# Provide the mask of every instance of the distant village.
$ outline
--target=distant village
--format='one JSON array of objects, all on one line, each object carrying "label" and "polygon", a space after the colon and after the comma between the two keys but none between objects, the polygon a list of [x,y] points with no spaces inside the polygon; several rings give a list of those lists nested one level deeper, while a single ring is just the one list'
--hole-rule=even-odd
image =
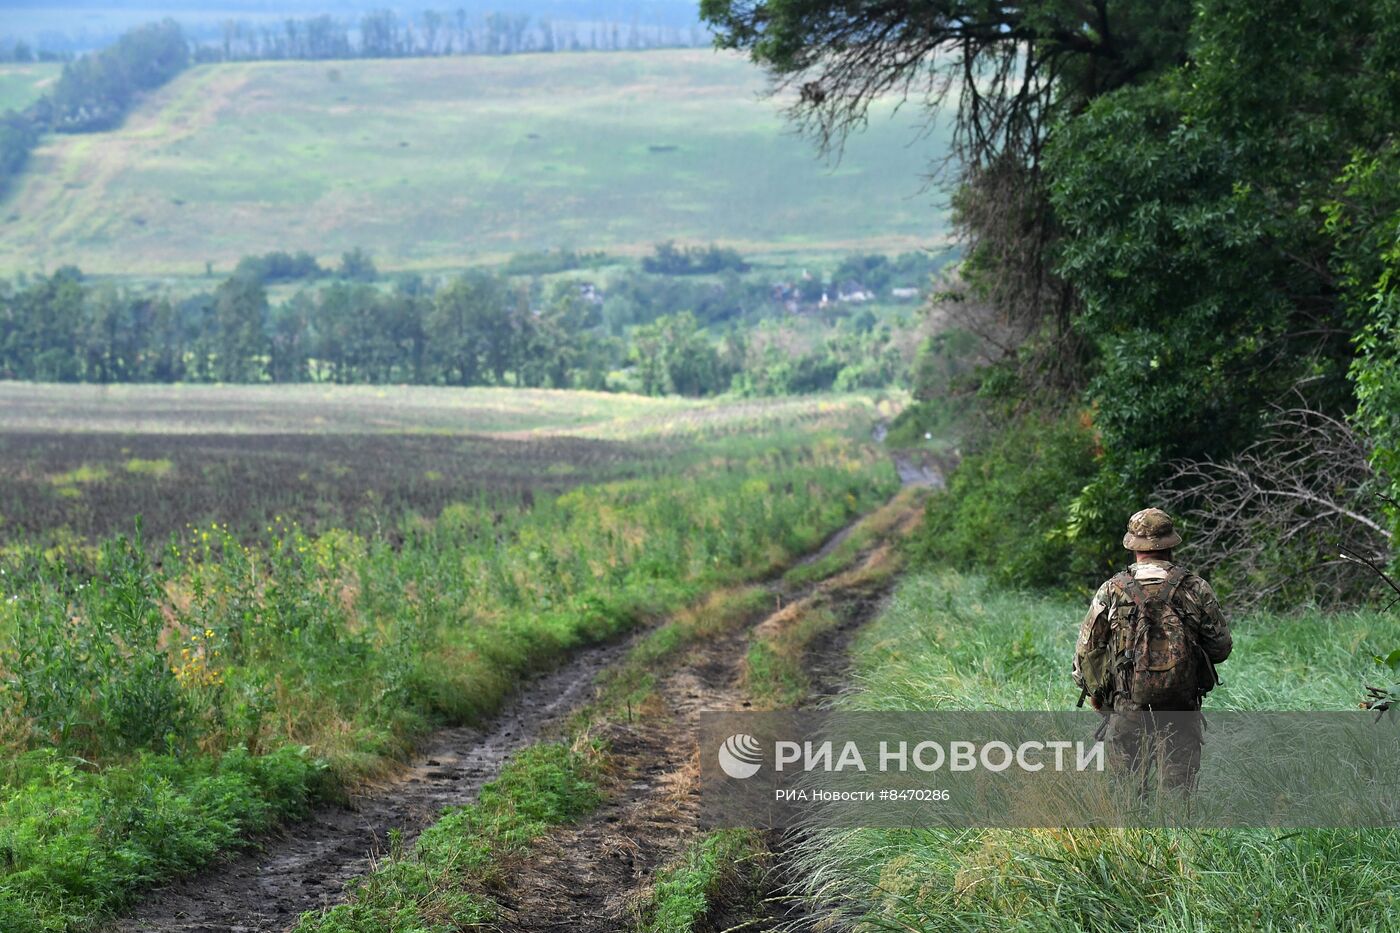
[{"label": "distant village", "polygon": [[[801,280],[774,283],[772,287],[772,297],[775,302],[782,305],[790,314],[800,314],[816,309],[826,308],[834,303],[851,304],[861,304],[878,301],[880,297],[876,291],[855,279],[846,279],[835,283],[823,284],[804,270]],[[902,303],[918,301],[921,297],[921,290],[914,287],[893,287],[888,290],[889,300]]]}]

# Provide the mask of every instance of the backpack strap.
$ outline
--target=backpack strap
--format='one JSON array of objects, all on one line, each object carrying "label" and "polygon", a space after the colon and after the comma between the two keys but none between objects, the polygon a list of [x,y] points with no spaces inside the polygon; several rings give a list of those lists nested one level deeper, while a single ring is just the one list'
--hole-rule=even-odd
[{"label": "backpack strap", "polygon": [[1148,598],[1146,592],[1129,571],[1123,571],[1113,577],[1111,582],[1142,612],[1146,612],[1148,608],[1147,602]]},{"label": "backpack strap", "polygon": [[1187,571],[1179,566],[1174,566],[1169,572],[1156,596],[1157,601],[1162,605],[1168,605],[1178,588],[1187,576]]}]

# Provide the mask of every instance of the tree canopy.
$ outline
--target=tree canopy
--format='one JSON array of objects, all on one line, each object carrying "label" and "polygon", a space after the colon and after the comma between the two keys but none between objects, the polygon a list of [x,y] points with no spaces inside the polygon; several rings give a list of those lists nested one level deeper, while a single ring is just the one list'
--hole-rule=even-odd
[{"label": "tree canopy", "polygon": [[[1166,3],[1051,0],[1018,4],[923,0],[858,3],[815,0],[705,0],[701,8],[728,47],[742,49],[768,68],[778,86],[797,89],[792,115],[826,146],[861,124],[874,100],[892,94],[948,110],[957,127],[950,179],[966,256],[962,269],[965,297],[984,304],[1012,334],[1006,358],[982,369],[976,381],[1001,412],[1065,417],[1087,427],[1092,443],[1073,446],[1096,467],[1059,493],[1059,522],[1046,540],[1110,540],[1124,514],[1146,498],[1169,494],[1183,462],[1222,463],[1248,450],[1276,425],[1279,408],[1301,406],[1340,430],[1359,431],[1382,485],[1400,468],[1400,304],[1397,300],[1400,166],[1393,130],[1400,121],[1400,6],[1395,0],[1208,0]],[[1026,457],[1035,444],[999,447],[1007,457]],[[1336,490],[1308,491],[1320,503],[1336,501]],[[1098,569],[1112,550],[1079,567]]]}]

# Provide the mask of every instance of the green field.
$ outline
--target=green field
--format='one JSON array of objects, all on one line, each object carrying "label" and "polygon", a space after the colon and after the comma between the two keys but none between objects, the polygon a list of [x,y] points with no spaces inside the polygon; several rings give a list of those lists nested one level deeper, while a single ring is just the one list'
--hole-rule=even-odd
[{"label": "green field", "polygon": [[117,132],[48,138],[0,208],[7,220],[0,235],[0,273],[74,264],[96,274],[203,275],[206,261],[225,274],[241,256],[277,249],[307,250],[330,261],[355,245],[371,250],[382,269],[438,269],[499,260],[515,252],[566,246],[636,256],[663,239],[730,244],[747,254],[786,257],[864,250],[900,251],[941,242],[944,216],[922,179],[942,137],[924,138],[914,111],[880,107],[867,130],[852,140],[838,165],[818,159],[810,141],[794,136],[756,69],[737,57],[704,51],[293,63],[267,62],[196,67],[147,99]]},{"label": "green field", "polygon": [[6,63],[0,65],[0,113],[9,110],[21,110],[33,103],[60,74],[63,66],[53,63],[36,63],[32,64]]}]

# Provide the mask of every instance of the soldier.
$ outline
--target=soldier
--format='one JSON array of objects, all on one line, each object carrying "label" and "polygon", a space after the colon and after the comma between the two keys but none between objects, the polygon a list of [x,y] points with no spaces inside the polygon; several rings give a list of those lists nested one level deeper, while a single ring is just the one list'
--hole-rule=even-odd
[{"label": "soldier", "polygon": [[1190,791],[1199,767],[1202,741],[1201,699],[1219,682],[1214,666],[1230,656],[1232,637],[1214,592],[1205,580],[1172,562],[1172,550],[1182,542],[1168,514],[1158,508],[1147,508],[1131,516],[1122,545],[1134,553],[1135,563],[1099,587],[1080,629],[1073,669],[1074,680],[1096,709],[1107,714],[1106,729],[1111,761],[1118,767],[1139,774],[1143,793],[1154,763],[1162,785]]}]

